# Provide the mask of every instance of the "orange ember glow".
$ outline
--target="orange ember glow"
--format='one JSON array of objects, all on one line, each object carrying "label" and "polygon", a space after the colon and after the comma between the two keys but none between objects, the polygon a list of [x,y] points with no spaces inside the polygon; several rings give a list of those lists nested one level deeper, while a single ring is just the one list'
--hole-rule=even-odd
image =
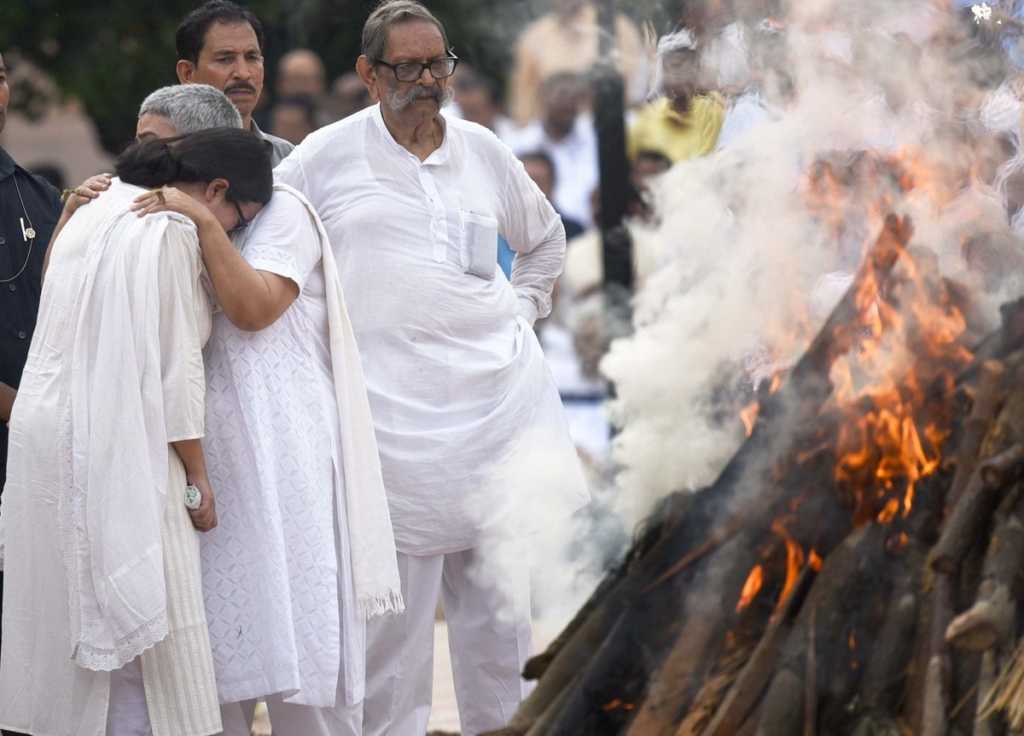
[{"label": "orange ember glow", "polygon": [[780,605],[786,601],[795,585],[804,566],[805,560],[805,556],[802,547],[791,539],[787,538],[785,541],[787,552],[787,568],[786,577],[782,593],[779,598]]},{"label": "orange ember glow", "polygon": [[747,437],[751,437],[760,409],[760,404],[754,401],[740,412],[740,417],[745,429],[745,433]]},{"label": "orange ember glow", "polygon": [[812,549],[810,553],[808,563],[811,568],[816,572],[820,571],[822,567],[823,561],[816,551]]},{"label": "orange ember glow", "polygon": [[736,612],[738,613],[746,609],[753,601],[762,588],[764,573],[763,567],[759,564],[752,569],[742,589],[741,595],[736,607]]},{"label": "orange ember glow", "polygon": [[602,706],[602,710],[605,712],[610,712],[616,710],[620,710],[630,711],[636,708],[634,704],[625,702],[618,698],[616,698]]},{"label": "orange ember glow", "polygon": [[784,604],[795,586],[807,560],[802,546],[793,539],[786,527],[783,519],[775,519],[771,527],[773,533],[783,540],[786,550],[786,578],[777,603],[777,608],[781,608]]}]

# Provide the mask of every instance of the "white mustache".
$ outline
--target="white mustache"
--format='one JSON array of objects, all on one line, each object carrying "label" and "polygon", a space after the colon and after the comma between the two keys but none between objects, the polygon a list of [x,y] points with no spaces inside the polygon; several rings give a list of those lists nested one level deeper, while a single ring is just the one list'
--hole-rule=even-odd
[{"label": "white mustache", "polygon": [[445,105],[452,98],[452,92],[443,90],[439,87],[421,87],[417,86],[404,93],[395,91],[391,92],[387,95],[387,100],[390,107],[397,112],[404,109],[413,102],[418,99],[432,98],[441,106]]}]

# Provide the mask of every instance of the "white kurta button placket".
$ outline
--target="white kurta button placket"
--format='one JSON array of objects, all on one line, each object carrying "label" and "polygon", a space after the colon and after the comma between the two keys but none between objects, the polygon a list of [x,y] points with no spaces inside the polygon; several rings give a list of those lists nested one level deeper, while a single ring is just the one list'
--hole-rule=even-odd
[{"label": "white kurta button placket", "polygon": [[417,161],[419,180],[427,196],[429,207],[432,213],[431,222],[432,256],[437,263],[445,262],[448,242],[448,226],[444,202],[437,187],[436,182],[426,163],[420,164]]}]

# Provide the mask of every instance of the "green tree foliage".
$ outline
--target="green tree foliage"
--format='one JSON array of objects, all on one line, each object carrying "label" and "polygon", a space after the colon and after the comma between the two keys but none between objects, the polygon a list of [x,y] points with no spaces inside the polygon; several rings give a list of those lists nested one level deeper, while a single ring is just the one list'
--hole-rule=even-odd
[{"label": "green tree foliage", "polygon": [[[78,98],[97,125],[103,147],[116,154],[133,138],[138,104],[152,89],[176,82],[174,36],[178,24],[185,14],[198,5],[198,0],[164,0],[158,3],[119,0],[4,0],[0,2],[0,53],[32,62],[54,79],[62,94]],[[271,92],[277,59],[290,48],[310,47],[323,56],[330,79],[352,68],[359,52],[362,23],[378,0],[250,0],[246,3],[265,23],[267,34],[267,79],[264,94]],[[551,0],[428,0],[427,4],[444,22],[457,54],[502,84],[508,75],[515,39],[525,23],[549,9]],[[655,17],[659,0],[634,0],[619,6],[639,19]],[[23,90],[14,104],[21,109],[31,108],[33,90]]]}]

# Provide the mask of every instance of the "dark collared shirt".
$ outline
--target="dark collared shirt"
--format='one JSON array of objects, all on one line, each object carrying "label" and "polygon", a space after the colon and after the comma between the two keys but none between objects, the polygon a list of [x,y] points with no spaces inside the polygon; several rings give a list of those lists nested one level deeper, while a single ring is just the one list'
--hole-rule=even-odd
[{"label": "dark collared shirt", "polygon": [[251,126],[252,131],[259,136],[270,145],[272,167],[276,167],[281,161],[289,155],[294,148],[292,143],[276,136],[263,132],[253,119]]},{"label": "dark collared shirt", "polygon": [[[48,243],[61,211],[60,195],[52,186],[18,166],[6,151],[0,147],[0,381],[17,388],[25,364],[39,306],[43,260]],[[7,428],[0,423],[0,489],[6,474]],[[35,229],[35,239],[26,241],[21,220],[26,228]],[[24,272],[12,280],[24,266]]]}]

